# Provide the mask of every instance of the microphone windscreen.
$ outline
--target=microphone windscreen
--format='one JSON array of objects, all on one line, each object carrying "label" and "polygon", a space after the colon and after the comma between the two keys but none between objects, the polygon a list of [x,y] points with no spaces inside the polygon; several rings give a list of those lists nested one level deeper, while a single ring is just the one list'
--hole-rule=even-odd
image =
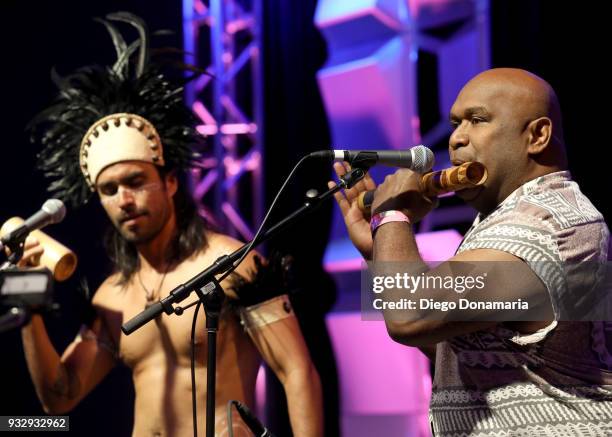
[{"label": "microphone windscreen", "polygon": [[49,199],[43,204],[44,205],[40,208],[51,216],[51,223],[55,224],[61,222],[64,218],[66,214],[66,208],[64,204],[61,200],[57,199]]},{"label": "microphone windscreen", "polygon": [[431,170],[434,164],[435,159],[432,150],[422,145],[418,145],[410,149],[412,154],[413,160],[412,167],[413,171],[420,173],[425,173]]}]

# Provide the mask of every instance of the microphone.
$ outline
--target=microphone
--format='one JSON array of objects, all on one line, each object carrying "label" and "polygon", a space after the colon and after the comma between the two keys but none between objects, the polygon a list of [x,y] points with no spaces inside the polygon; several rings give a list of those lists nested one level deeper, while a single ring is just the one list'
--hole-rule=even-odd
[{"label": "microphone", "polygon": [[[49,269],[52,273],[55,280],[60,282],[69,278],[74,272],[78,262],[76,254],[70,249],[40,230],[33,230],[30,235],[36,238],[44,250],[39,259],[30,261],[30,266],[43,266]],[[24,224],[24,220],[19,217],[12,217],[3,224],[0,228],[0,238]],[[2,243],[0,243],[1,250]]]},{"label": "microphone", "polygon": [[0,250],[2,250],[4,246],[8,246],[18,241],[26,236],[31,232],[35,230],[40,229],[50,224],[60,223],[64,218],[66,213],[66,209],[62,201],[57,199],[49,199],[42,205],[41,209],[28,218],[19,226],[0,238]]},{"label": "microphone", "polygon": [[[423,188],[423,194],[428,197],[435,197],[447,193],[457,191],[482,185],[486,182],[488,175],[486,167],[482,164],[478,162],[466,162],[461,165],[434,172],[424,174],[421,181]],[[364,212],[369,214],[371,205],[374,199],[374,191],[367,191],[359,194],[357,201],[359,209]]]},{"label": "microphone", "polygon": [[275,437],[255,416],[246,405],[238,401],[232,401],[240,415],[243,420],[256,437]]},{"label": "microphone", "polygon": [[408,168],[416,172],[423,173],[430,171],[434,164],[434,154],[430,149],[422,145],[419,145],[406,150],[365,150],[361,151],[341,150],[333,150],[319,151],[311,153],[308,157],[328,159],[338,161],[346,161],[352,164],[363,162],[370,166],[378,164],[395,167]]}]

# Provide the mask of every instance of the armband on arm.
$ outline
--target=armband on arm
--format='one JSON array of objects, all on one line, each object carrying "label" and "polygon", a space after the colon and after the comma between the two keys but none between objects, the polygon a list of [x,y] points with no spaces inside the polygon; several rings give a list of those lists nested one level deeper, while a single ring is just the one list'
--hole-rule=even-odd
[{"label": "armband on arm", "polygon": [[289,317],[295,317],[290,301],[287,294],[289,271],[292,259],[290,256],[282,256],[277,252],[272,254],[269,262],[265,263],[257,256],[253,259],[257,270],[251,274],[252,280],[248,281],[239,275],[234,276],[234,282],[233,287],[238,297],[237,307],[241,322],[247,332]]},{"label": "armband on arm", "polygon": [[255,271],[250,272],[249,277],[253,279],[248,279],[234,272],[230,275],[231,281],[231,286],[238,297],[238,305],[242,307],[252,307],[282,295],[287,294],[288,286],[288,278],[292,260],[291,256],[282,256],[278,253],[274,253],[268,262],[263,261],[257,256],[254,257]]},{"label": "armband on arm", "polygon": [[241,323],[245,328],[247,332],[289,317],[295,317],[295,316],[287,295],[285,294],[251,306],[245,307],[240,307],[239,312]]}]

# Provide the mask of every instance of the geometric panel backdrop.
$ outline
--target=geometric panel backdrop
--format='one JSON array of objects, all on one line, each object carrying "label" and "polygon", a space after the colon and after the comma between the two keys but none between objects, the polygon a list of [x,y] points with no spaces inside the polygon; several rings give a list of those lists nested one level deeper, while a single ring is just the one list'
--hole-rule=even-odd
[{"label": "geometric panel backdrop", "polygon": [[[436,169],[448,167],[447,143],[450,132],[448,112],[458,92],[469,78],[490,67],[489,40],[489,1],[484,0],[319,0],[315,20],[328,45],[328,61],[318,73],[318,80],[331,129],[333,148],[360,149],[403,149],[422,143],[433,149],[436,156]],[[474,214],[469,208],[454,206],[446,211],[444,204],[421,224],[419,231],[444,228],[469,220]],[[341,238],[346,236],[337,210],[332,238]],[[374,168],[372,174],[377,180],[394,170]]]}]

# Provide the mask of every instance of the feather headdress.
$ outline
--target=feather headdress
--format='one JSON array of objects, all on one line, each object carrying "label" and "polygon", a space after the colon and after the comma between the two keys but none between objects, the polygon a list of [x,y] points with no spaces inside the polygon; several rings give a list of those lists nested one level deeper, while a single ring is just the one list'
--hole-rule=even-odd
[{"label": "feather headdress", "polygon": [[[145,21],[131,13],[117,12],[96,20],[104,25],[111,36],[117,56],[116,62],[111,66],[86,66],[63,78],[52,70],[52,79],[60,91],[52,106],[37,115],[29,125],[32,141],[42,143],[43,148],[38,157],[38,166],[51,181],[48,190],[55,196],[75,207],[86,203],[91,196],[97,174],[107,165],[134,157],[171,169],[185,169],[192,165],[195,157],[194,146],[202,145],[203,137],[195,131],[195,118],[183,101],[184,85],[202,73],[195,68],[181,64],[177,72],[183,74],[178,78],[169,78],[161,64],[150,61],[149,36]],[[125,22],[137,29],[139,37],[128,45],[116,26],[115,22]],[[132,151],[122,149],[122,135],[137,139]],[[186,76],[185,71],[193,73]]]}]

